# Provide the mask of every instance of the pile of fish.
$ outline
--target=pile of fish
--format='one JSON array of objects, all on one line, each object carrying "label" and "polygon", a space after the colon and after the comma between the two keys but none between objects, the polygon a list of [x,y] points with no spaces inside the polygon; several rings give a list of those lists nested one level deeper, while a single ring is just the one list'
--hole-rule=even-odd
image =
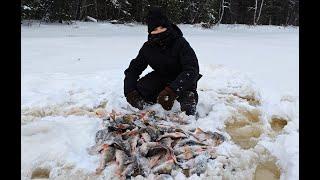
[{"label": "pile of fish", "polygon": [[186,130],[183,125],[187,123],[182,118],[177,115],[167,116],[165,118],[157,116],[155,111],[148,111],[143,113],[121,114],[113,111],[104,121],[105,128],[98,131],[95,138],[95,145],[87,149],[90,155],[100,155],[101,159],[99,167],[95,170],[98,175],[103,171],[108,163],[116,161],[117,169],[116,175],[124,179],[133,176],[141,175],[146,177],[150,174],[170,174],[172,170],[176,170],[180,169],[187,177],[193,174],[202,174],[206,169],[206,164],[209,159],[215,159],[215,147],[224,142],[224,137],[220,133],[205,132],[199,128]]}]

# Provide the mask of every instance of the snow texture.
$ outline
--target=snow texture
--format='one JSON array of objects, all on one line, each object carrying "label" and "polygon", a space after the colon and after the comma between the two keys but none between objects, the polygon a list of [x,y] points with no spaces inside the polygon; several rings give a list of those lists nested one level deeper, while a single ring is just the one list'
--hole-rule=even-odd
[{"label": "snow texture", "polygon": [[[21,25],[22,65],[21,141],[22,149],[21,179],[30,179],[38,168],[49,170],[48,176],[52,179],[112,179],[115,165],[110,163],[101,176],[93,175],[98,163],[98,157],[87,155],[86,148],[94,144],[95,133],[102,128],[99,113],[106,113],[114,110],[124,112],[130,107],[123,96],[123,85],[124,71],[132,58],[136,57],[139,49],[147,38],[147,27],[140,25],[115,25],[107,23],[87,23],[77,22],[72,25]],[[199,115],[197,122],[193,116],[187,117],[191,123],[190,127],[198,127],[204,130],[217,131],[227,137],[226,141],[217,148],[217,158],[208,164],[207,171],[199,176],[195,174],[188,179],[257,179],[256,167],[268,161],[276,165],[276,170],[272,171],[276,175],[278,170],[280,180],[294,180],[299,178],[299,79],[299,54],[298,50],[299,28],[294,27],[262,26],[253,27],[242,25],[221,25],[212,29],[202,29],[196,26],[186,25],[179,25],[198,56],[202,77],[198,83],[199,101],[197,108]],[[172,172],[170,179],[186,179],[182,172]],[[175,102],[172,112],[178,111],[180,107],[179,103]],[[159,104],[149,107],[165,112]],[[142,75],[151,72],[149,67]],[[140,176],[134,179],[144,179]],[[156,178],[150,175],[149,179]]]}]

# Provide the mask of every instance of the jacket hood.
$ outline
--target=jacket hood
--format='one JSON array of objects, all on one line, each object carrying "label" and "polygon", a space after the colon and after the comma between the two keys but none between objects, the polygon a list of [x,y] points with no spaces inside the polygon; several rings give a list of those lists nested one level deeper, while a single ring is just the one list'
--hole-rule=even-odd
[{"label": "jacket hood", "polygon": [[183,34],[179,27],[177,25],[172,23],[171,25],[172,29],[176,32],[178,36],[183,36]]}]

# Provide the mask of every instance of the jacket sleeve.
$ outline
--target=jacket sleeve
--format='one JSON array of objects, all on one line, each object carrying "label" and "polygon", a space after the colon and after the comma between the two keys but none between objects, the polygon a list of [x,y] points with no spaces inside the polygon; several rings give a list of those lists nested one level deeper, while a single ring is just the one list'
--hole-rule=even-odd
[{"label": "jacket sleeve", "polygon": [[148,64],[145,59],[143,55],[143,46],[139,51],[139,52],[136,58],[131,60],[129,67],[124,71],[125,76],[124,81],[124,92],[125,96],[131,91],[135,89],[136,87],[137,81],[142,72],[147,68]]},{"label": "jacket sleeve", "polygon": [[174,92],[175,91],[177,95],[180,95],[182,91],[183,91],[189,88],[195,83],[196,83],[199,78],[199,67],[198,60],[194,51],[188,42],[183,38],[182,37],[181,44],[181,48],[179,54],[180,62],[182,67],[182,71],[170,85],[170,86]]}]

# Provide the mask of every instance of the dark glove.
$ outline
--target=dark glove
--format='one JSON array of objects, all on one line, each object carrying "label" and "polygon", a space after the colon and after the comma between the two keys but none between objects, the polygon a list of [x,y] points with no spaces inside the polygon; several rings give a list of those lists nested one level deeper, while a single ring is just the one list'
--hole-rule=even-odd
[{"label": "dark glove", "polygon": [[138,92],[139,91],[134,90],[130,92],[126,95],[127,102],[132,105],[132,106],[141,110],[143,109],[146,104],[144,100]]},{"label": "dark glove", "polygon": [[177,97],[176,93],[169,87],[167,85],[164,90],[160,92],[157,98],[157,102],[166,110],[171,110],[172,107],[174,103],[174,101]]}]

